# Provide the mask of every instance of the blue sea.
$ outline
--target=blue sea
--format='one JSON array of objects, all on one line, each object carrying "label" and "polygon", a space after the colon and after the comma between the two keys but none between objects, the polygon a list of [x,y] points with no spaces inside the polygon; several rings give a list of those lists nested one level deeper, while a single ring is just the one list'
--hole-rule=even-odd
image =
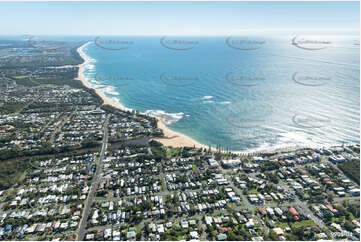
[{"label": "blue sea", "polygon": [[258,36],[247,36],[188,37],[180,36],[142,36],[96,37],[83,51],[92,59],[84,71],[84,75],[92,87],[102,90],[107,96],[129,108],[163,117],[170,129],[186,134],[200,143],[214,147],[218,146],[234,151],[264,151],[297,146],[325,146],[337,144],[360,142],[360,60],[359,37],[348,35],[294,36]]}]

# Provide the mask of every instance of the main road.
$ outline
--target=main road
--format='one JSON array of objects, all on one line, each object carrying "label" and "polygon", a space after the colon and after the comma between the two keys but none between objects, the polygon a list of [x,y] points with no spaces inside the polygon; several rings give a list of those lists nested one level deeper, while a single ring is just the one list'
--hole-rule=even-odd
[{"label": "main road", "polygon": [[102,148],[100,154],[97,166],[95,175],[94,175],[90,191],[87,198],[80,225],[78,229],[77,236],[77,240],[82,241],[84,240],[86,229],[88,217],[90,213],[92,203],[93,203],[95,193],[98,187],[98,186],[100,179],[100,175],[103,168],[103,162],[108,141],[108,129],[109,115],[108,115],[105,120],[103,130],[104,132]]}]

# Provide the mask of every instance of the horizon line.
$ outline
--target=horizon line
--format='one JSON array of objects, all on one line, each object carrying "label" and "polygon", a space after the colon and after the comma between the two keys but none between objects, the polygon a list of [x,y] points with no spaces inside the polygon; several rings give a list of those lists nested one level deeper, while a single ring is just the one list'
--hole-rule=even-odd
[{"label": "horizon line", "polygon": [[[86,37],[107,36],[145,36],[143,37],[150,36],[202,36],[206,37],[211,36],[234,36],[248,34],[255,34],[259,35],[265,33],[265,32],[269,33],[290,34],[295,35],[295,32],[300,32],[299,35],[316,34],[343,34],[341,33],[352,35],[360,35],[360,29],[348,29],[350,30],[341,29],[339,30],[244,30],[234,31],[239,33],[147,33],[141,34],[143,33],[125,34],[104,34],[106,33],[100,34],[71,34],[61,33],[53,34],[55,33],[49,34],[7,34],[1,33],[0,36],[5,36],[3,37],[9,36],[22,37],[27,36],[25,37],[48,36],[71,36]],[[310,33],[304,33],[308,31]]]}]

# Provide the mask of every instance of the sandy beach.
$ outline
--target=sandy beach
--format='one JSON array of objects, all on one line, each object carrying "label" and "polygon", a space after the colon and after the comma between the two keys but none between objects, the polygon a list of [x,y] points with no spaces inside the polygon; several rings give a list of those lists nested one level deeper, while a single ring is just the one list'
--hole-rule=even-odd
[{"label": "sandy beach", "polygon": [[[172,130],[167,127],[164,120],[160,117],[154,115],[141,113],[155,118],[158,120],[158,128],[162,129],[165,137],[159,138],[153,138],[165,146],[182,147],[186,146],[190,147],[194,146],[198,148],[208,148],[208,146],[204,145],[185,135],[181,133]],[[127,108],[119,102],[116,102],[110,98],[105,95],[102,90],[98,90],[91,87],[87,82],[83,74],[84,67],[90,62],[89,58],[83,51],[84,48],[92,42],[88,42],[78,48],[78,52],[84,61],[83,63],[79,65],[78,76],[76,79],[82,81],[83,85],[87,87],[95,90],[97,94],[101,97],[104,103],[105,104],[109,105],[121,110],[128,111],[132,111],[132,109]],[[266,150],[259,150],[241,151],[237,152],[233,151],[233,153],[244,155],[251,154],[269,153],[276,152],[285,152],[299,149],[304,148],[321,148],[336,146],[338,144],[326,146],[327,145],[320,145],[320,147],[295,146],[289,147],[290,146],[276,148],[276,147],[271,148]],[[217,151],[213,146],[210,150]]]},{"label": "sandy beach", "polygon": [[[153,115],[145,114],[143,115],[148,115],[153,117],[158,120],[158,128],[162,129],[165,137],[159,138],[155,138],[153,139],[161,143],[165,146],[182,147],[187,146],[192,147],[194,146],[198,148],[208,148],[208,146],[201,144],[193,139],[183,134],[174,131],[169,129],[161,118]],[[83,84],[85,86],[89,88],[93,89],[86,80],[83,74],[84,68],[90,61],[89,57],[85,54],[83,49],[92,42],[88,42],[83,45],[76,50],[85,62],[77,66],[79,67],[77,80],[80,80]],[[121,110],[132,111],[131,109],[127,108],[123,105],[121,103],[115,102],[111,99],[105,96],[105,94],[100,90],[94,89],[96,92],[102,99],[105,104],[112,106]]]},{"label": "sandy beach", "polygon": [[[81,81],[83,85],[87,87],[88,88],[93,89],[86,80],[83,74],[84,68],[90,61],[90,60],[86,54],[83,51],[84,48],[92,42],[88,42],[86,43],[77,49],[78,52],[84,61],[82,64],[78,65],[79,69],[78,70],[78,76],[76,79]],[[105,95],[101,90],[94,89],[97,94],[101,97],[105,105],[106,104],[122,110],[130,111],[132,110],[125,107],[120,104],[114,102],[114,101],[107,97]]]}]

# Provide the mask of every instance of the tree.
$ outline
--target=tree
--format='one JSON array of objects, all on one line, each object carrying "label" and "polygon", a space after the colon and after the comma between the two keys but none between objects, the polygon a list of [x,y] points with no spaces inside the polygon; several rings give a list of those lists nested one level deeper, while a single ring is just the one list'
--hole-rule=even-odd
[{"label": "tree", "polygon": [[332,203],[334,201],[334,197],[332,193],[327,193],[328,199],[327,197],[328,202]]},{"label": "tree", "polygon": [[274,230],[270,230],[269,235],[269,236],[272,241],[279,241],[279,238],[277,234]]},{"label": "tree", "polygon": [[326,223],[331,221],[333,216],[332,217],[331,213],[327,212],[324,213],[324,218],[326,221]]},{"label": "tree", "polygon": [[236,235],[235,235],[233,231],[228,231],[227,234],[228,240],[231,241],[237,241],[238,240]]},{"label": "tree", "polygon": [[349,231],[353,231],[354,227],[355,227],[351,222],[346,220],[346,222],[344,224],[345,229]]}]

